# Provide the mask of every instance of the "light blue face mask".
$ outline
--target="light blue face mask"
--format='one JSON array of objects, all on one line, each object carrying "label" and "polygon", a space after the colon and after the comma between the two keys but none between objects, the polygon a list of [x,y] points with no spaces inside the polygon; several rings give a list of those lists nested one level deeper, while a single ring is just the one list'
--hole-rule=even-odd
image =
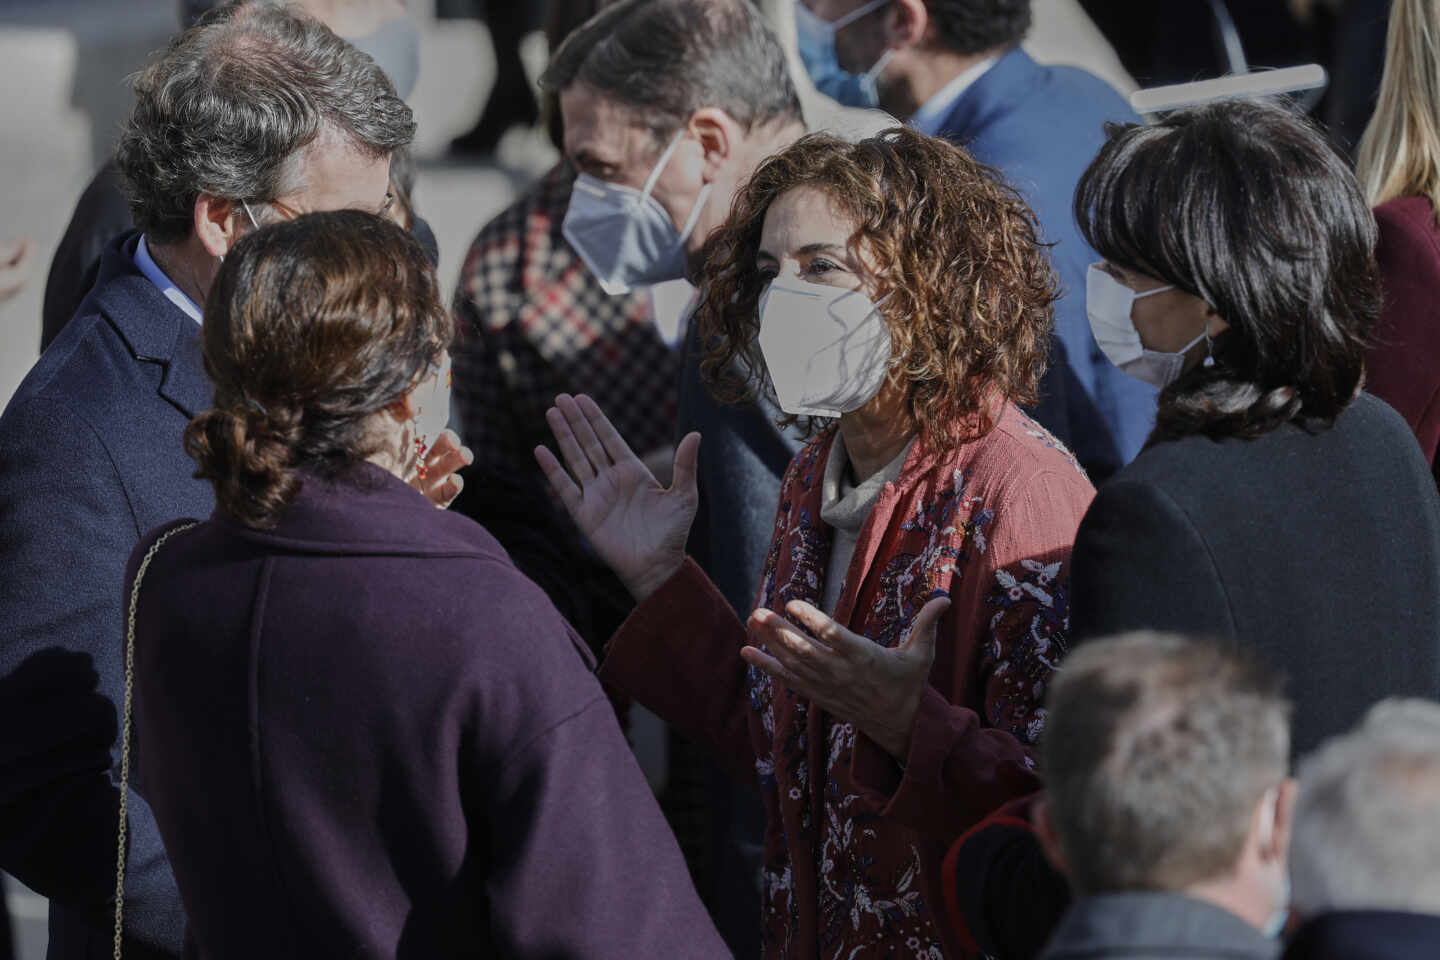
[{"label": "light blue face mask", "polygon": [[835,35],[838,30],[889,4],[892,0],[875,0],[832,22],[821,19],[800,1],[796,0],[795,11],[798,50],[807,74],[817,90],[844,105],[871,108],[879,107],[878,78],[896,51],[888,50],[865,72],[857,75],[844,70],[838,62],[835,46]]},{"label": "light blue face mask", "polygon": [[605,293],[613,296],[627,293],[635,287],[686,277],[686,243],[704,209],[713,183],[703,185],[684,227],[679,232],[663,206],[652,195],[653,187],[684,136],[683,129],[662,153],[641,191],[621,184],[608,183],[583,173],[577,177],[562,228],[564,237],[596,277]]}]

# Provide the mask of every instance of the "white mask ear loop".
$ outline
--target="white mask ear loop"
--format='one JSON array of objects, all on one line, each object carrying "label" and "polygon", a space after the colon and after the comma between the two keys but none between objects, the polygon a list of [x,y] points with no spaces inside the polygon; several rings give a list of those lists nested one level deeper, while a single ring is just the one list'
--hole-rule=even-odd
[{"label": "white mask ear loop", "polygon": [[676,150],[686,131],[682,127],[662,153],[651,172],[641,191],[642,197],[649,197],[658,179]]},{"label": "white mask ear loop", "polygon": [[832,31],[836,31],[858,20],[871,12],[889,4],[893,0],[873,0],[852,12],[828,23]]},{"label": "white mask ear loop", "polygon": [[259,229],[259,224],[247,202],[243,198],[240,202],[247,215],[254,229]]},{"label": "white mask ear loop", "polygon": [[[656,182],[676,150],[686,132],[682,127],[662,153],[645,184],[642,190],[642,197],[649,197]],[[714,182],[704,184],[683,227],[679,232],[679,242],[682,246],[688,239],[703,211]]]}]

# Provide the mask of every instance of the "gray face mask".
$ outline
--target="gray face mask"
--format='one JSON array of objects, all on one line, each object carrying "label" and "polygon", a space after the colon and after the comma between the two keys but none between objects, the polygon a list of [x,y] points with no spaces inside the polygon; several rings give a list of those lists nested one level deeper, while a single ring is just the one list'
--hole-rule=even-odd
[{"label": "gray face mask", "polygon": [[415,88],[419,72],[420,48],[420,33],[413,17],[407,14],[384,22],[373,31],[362,36],[346,38],[351,45],[370,56],[392,81],[401,99],[408,100]]},{"label": "gray face mask", "polygon": [[594,274],[605,293],[612,296],[626,294],[636,287],[684,277],[687,268],[686,243],[705,207],[713,182],[704,184],[682,229],[677,230],[667,210],[651,195],[654,186],[685,134],[683,129],[676,134],[651,171],[643,189],[605,182],[583,173],[576,178],[562,229],[565,239]]}]

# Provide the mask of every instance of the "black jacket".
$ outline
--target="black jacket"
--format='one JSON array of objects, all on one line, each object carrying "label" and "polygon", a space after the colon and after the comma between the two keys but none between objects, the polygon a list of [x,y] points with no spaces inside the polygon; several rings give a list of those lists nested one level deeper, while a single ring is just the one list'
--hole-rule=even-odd
[{"label": "black jacket", "polygon": [[1431,960],[1440,956],[1440,916],[1390,911],[1344,911],[1319,915],[1303,925],[1283,955],[1283,960]]},{"label": "black jacket", "polygon": [[1255,440],[1213,441],[1201,435],[1151,445],[1100,489],[1078,532],[1072,559],[1072,637],[1081,640],[1144,628],[1213,636],[1240,645],[1286,675],[1295,708],[1294,747],[1300,753],[1353,726],[1372,703],[1387,696],[1440,697],[1440,495],[1413,435],[1402,418],[1381,401],[1364,393],[1328,428],[1310,432],[1290,424]]}]

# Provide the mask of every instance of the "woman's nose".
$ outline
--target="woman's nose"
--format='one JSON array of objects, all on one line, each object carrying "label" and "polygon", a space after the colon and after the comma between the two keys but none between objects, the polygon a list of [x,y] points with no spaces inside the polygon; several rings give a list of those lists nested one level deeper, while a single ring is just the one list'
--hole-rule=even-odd
[{"label": "woman's nose", "polygon": [[781,277],[798,280],[801,276],[802,266],[798,258],[790,257],[781,257],[777,275]]}]

